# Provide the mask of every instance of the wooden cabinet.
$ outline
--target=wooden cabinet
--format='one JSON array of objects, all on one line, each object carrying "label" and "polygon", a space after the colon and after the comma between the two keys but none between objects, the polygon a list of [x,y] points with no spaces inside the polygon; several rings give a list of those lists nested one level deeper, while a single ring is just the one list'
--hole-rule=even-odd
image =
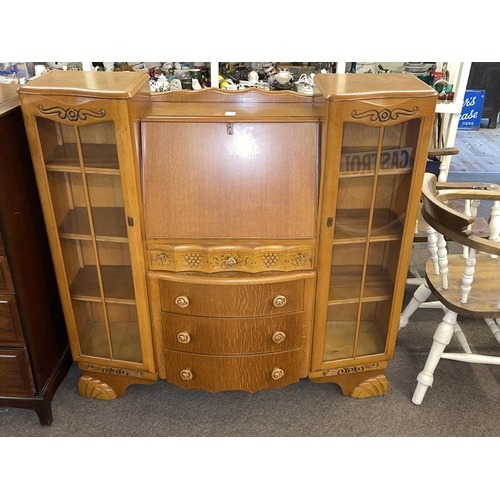
[{"label": "wooden cabinet", "polygon": [[275,95],[256,91],[237,95],[208,89],[199,93],[179,92],[156,97],[142,116],[143,168],[146,239],[149,259],[149,283],[154,335],[159,376],[176,385],[213,391],[230,390],[256,391],[268,387],[283,387],[308,375],[315,279],[314,264],[321,124],[316,107],[311,99],[288,93]]},{"label": "wooden cabinet", "polygon": [[316,83],[328,102],[325,123],[325,151],[319,224],[318,270],[311,378],[316,381],[338,382],[344,393],[359,397],[387,392],[387,381],[383,372],[393,355],[413,238],[413,234],[436,100],[435,92],[411,75],[392,75],[375,79],[377,75],[337,75],[330,77],[318,75]]},{"label": "wooden cabinet", "polygon": [[315,95],[255,90],[228,92],[216,89],[149,94],[146,76],[123,73],[60,74],[47,74],[22,88],[21,99],[74,356],[82,370],[81,395],[106,398],[120,396],[130,383],[152,383],[158,377],[185,388],[253,391],[295,383],[301,378],[338,383],[344,392],[358,398],[385,393],[387,386],[384,370],[393,353],[436,100],[435,91],[412,75],[318,75]]},{"label": "wooden cabinet", "polygon": [[122,395],[127,386],[133,383],[152,383],[157,379],[152,347],[148,303],[139,173],[138,122],[141,111],[149,101],[148,75],[131,73],[50,72],[20,88],[19,92],[53,257],[73,355],[83,373],[80,382],[80,393],[106,399]]},{"label": "wooden cabinet", "polygon": [[44,224],[17,93],[17,85],[0,85],[0,314],[0,407],[14,407],[30,409],[36,412],[42,425],[50,425],[52,421],[51,399],[71,365],[71,357],[65,325]]}]

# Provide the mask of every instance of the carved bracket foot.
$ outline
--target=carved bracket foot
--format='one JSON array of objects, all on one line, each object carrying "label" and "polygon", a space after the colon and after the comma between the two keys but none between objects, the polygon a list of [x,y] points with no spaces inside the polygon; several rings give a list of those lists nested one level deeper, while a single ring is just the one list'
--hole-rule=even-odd
[{"label": "carved bracket foot", "polygon": [[87,363],[80,363],[79,367],[82,372],[78,385],[80,395],[84,397],[94,398],[102,400],[111,400],[123,396],[127,388],[133,384],[152,384],[156,382],[158,378],[157,373],[142,372],[96,365],[92,365]]},{"label": "carved bracket foot", "polygon": [[340,387],[344,395],[359,399],[384,395],[388,392],[388,381],[384,373],[387,366],[387,362],[380,362],[367,365],[362,365],[346,367],[318,372],[313,372],[309,374],[309,378],[316,383],[335,383]]},{"label": "carved bracket foot", "polygon": [[385,375],[382,374],[375,377],[370,378],[364,381],[357,386],[353,389],[350,395],[354,398],[358,398],[358,399],[384,395],[387,393],[388,387],[388,381]]},{"label": "carved bracket foot", "polygon": [[115,391],[105,383],[100,380],[86,375],[82,375],[79,380],[78,387],[80,396],[85,397],[98,399],[103,400],[109,400],[116,399],[117,395]]}]

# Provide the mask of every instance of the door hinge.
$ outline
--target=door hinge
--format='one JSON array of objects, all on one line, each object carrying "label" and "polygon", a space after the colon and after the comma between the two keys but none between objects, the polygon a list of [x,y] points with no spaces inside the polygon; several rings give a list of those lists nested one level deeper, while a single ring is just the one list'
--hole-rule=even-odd
[{"label": "door hinge", "polygon": [[128,216],[127,221],[128,219],[128,224],[130,227],[134,226],[134,221],[132,216]]},{"label": "door hinge", "polygon": [[327,220],[327,227],[332,227],[333,223],[333,217],[328,217]]}]

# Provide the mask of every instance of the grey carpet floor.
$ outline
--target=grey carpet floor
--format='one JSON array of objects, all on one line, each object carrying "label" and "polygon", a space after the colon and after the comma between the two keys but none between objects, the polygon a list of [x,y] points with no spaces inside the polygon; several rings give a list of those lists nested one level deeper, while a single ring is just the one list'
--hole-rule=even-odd
[{"label": "grey carpet floor", "polygon": [[[122,398],[111,401],[101,401],[79,397],[77,386],[79,373],[75,363],[56,393],[53,402],[54,423],[49,427],[41,427],[34,411],[20,409],[0,409],[0,436],[119,437],[139,436],[150,437],[244,437],[315,437],[464,436],[500,436],[498,417],[500,413],[500,367],[468,364],[442,360],[436,371],[434,386],[429,389],[421,406],[414,406],[411,401],[417,375],[423,366],[432,341],[432,335],[443,314],[439,310],[420,309],[414,315],[408,326],[400,331],[394,356],[386,371],[389,382],[388,392],[385,396],[359,400],[344,396],[335,384],[316,384],[306,379],[279,390],[264,390],[253,394],[235,391],[213,394],[198,390],[183,390],[161,380],[151,386],[130,386]],[[461,327],[469,334],[472,348],[500,355],[500,349],[483,320],[460,318]],[[421,272],[427,257],[427,250],[415,247],[411,256],[414,267]],[[405,304],[410,299],[415,287],[407,286]],[[449,180],[462,180],[453,174]],[[491,175],[482,177],[491,183]]]},{"label": "grey carpet floor", "polygon": [[[344,396],[335,384],[315,384],[306,379],[279,390],[268,389],[251,394],[235,391],[213,394],[197,390],[184,390],[160,380],[153,386],[130,386],[122,398],[111,401],[102,401],[80,397],[77,388],[79,372],[74,364],[53,399],[54,423],[49,427],[40,427],[35,412],[21,409],[10,409],[0,412],[0,436],[215,436],[331,436],[499,436],[498,416],[500,411],[500,367],[473,365],[443,360],[436,370],[434,386],[430,388],[421,406],[412,405],[411,398],[416,382],[415,378],[423,366],[431,342],[432,334],[442,315],[438,310],[418,310],[407,327],[400,332],[394,357],[386,372],[389,382],[389,390],[385,396],[359,400]],[[465,332],[473,333],[472,346],[500,355],[500,349],[484,323],[478,320],[461,319],[460,323]]]},{"label": "grey carpet floor", "polygon": [[[162,436],[166,437],[291,436],[344,437],[357,436],[499,436],[498,416],[500,412],[500,367],[466,364],[443,360],[436,370],[434,386],[430,388],[421,406],[412,405],[411,398],[418,373],[422,368],[432,341],[432,335],[443,314],[438,310],[422,309],[416,312],[407,327],[400,331],[394,356],[386,371],[389,382],[388,393],[384,396],[358,400],[343,395],[338,386],[331,384],[316,384],[306,379],[279,390],[264,390],[253,394],[235,391],[213,394],[198,390],[184,390],[160,380],[153,386],[130,386],[123,397],[112,401],[102,401],[80,397],[77,388],[79,372],[75,363],[56,393],[53,402],[54,423],[49,427],[40,427],[35,412],[21,409],[8,409],[0,412],[0,436]],[[464,331],[471,334],[471,347],[500,355],[500,348],[483,321],[461,318],[460,323]],[[415,250],[414,265],[420,270],[426,258],[424,250]],[[405,303],[410,299],[415,287],[408,286]]]}]

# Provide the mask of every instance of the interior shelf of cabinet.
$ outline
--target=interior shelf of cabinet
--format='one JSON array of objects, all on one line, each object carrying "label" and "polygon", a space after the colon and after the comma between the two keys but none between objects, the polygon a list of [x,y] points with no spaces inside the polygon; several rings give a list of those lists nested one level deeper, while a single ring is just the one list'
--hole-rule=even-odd
[{"label": "interior shelf of cabinet", "polygon": [[[104,290],[105,299],[107,303],[128,304],[135,304],[133,281],[131,266],[121,265],[104,265],[100,267]],[[72,299],[93,302],[100,302],[101,298],[96,267],[87,265],[79,270],[70,286],[70,292]]]},{"label": "interior shelf of cabinet", "polygon": [[[113,322],[110,329],[113,352],[112,359],[125,360],[142,363],[139,329],[137,322]],[[82,354],[94,357],[99,357],[109,359],[110,355],[107,337],[106,327],[104,322],[88,322],[81,337],[82,340],[80,346]]]},{"label": "interior shelf of cabinet", "polygon": [[356,327],[356,321],[328,321],[327,325],[323,357],[324,361],[347,359],[354,357],[366,356],[384,352],[385,348],[385,338],[377,327],[376,321],[361,321],[359,327],[359,332],[356,353],[353,353],[353,333]]},{"label": "interior shelf of cabinet", "polygon": [[[119,166],[116,147],[114,144],[83,144],[82,148],[85,165],[85,170],[90,173],[104,173],[108,174],[119,175]],[[80,166],[76,144],[70,143],[66,143],[56,147],[52,153],[45,159],[45,163],[47,170],[55,171],[80,172]]]},{"label": "interior shelf of cabinet", "polygon": [[[372,177],[374,176],[374,170],[367,170],[348,170],[340,171],[339,174],[340,178]],[[380,168],[377,175],[381,176],[390,175],[401,175],[408,174],[411,169],[409,168],[392,168],[384,169]]]},{"label": "interior shelf of cabinet", "polygon": [[[360,300],[362,274],[363,269],[361,265],[340,265],[331,267],[329,298],[328,303],[329,305],[354,303]],[[362,302],[370,302],[388,300],[392,298],[393,290],[393,282],[386,269],[383,266],[367,265],[364,287],[362,298]]]},{"label": "interior shelf of cabinet", "polygon": [[[335,225],[334,245],[339,244],[361,243],[366,241],[367,233],[367,222],[369,219],[369,210],[353,209],[340,209],[337,214]],[[370,238],[371,242],[383,241],[400,240],[402,235],[403,227],[397,215],[389,209],[375,209],[374,213]]]},{"label": "interior shelf of cabinet", "polygon": [[[123,207],[92,207],[92,217],[97,241],[105,241],[123,243],[127,243],[127,234],[125,222],[125,212]],[[90,227],[87,209],[84,207],[76,207],[68,212],[58,228],[60,237],[69,239],[91,240]]]}]

